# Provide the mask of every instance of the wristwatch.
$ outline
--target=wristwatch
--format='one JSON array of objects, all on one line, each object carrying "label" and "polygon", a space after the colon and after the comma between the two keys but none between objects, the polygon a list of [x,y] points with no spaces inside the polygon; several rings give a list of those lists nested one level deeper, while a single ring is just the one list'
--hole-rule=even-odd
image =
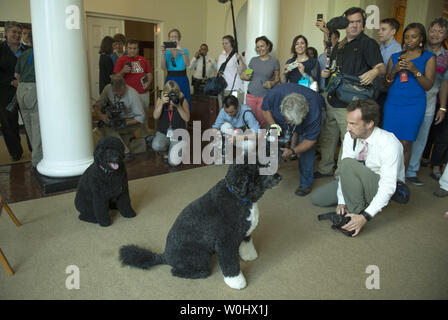
[{"label": "wristwatch", "polygon": [[420,71],[416,73],[415,76],[417,78],[422,76],[422,74]]},{"label": "wristwatch", "polygon": [[292,156],[297,155],[293,148],[288,148],[292,153],[291,157]]},{"label": "wristwatch", "polygon": [[366,220],[369,221],[372,219],[372,216],[371,216],[367,213],[364,211],[363,211],[359,214],[363,215]]}]

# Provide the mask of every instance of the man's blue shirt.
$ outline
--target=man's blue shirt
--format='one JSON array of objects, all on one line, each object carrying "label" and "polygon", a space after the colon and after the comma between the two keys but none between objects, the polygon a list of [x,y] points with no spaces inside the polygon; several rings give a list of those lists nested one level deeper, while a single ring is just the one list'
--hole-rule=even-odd
[{"label": "man's blue shirt", "polygon": [[[239,109],[237,113],[234,117],[230,117],[225,111],[224,108],[221,109],[213,126],[211,127],[220,130],[221,126],[226,122],[230,123],[234,128],[242,128],[246,125],[255,132],[259,132],[260,126],[254,115],[253,111],[250,107],[246,105],[242,105]],[[250,112],[244,112],[248,110]],[[244,114],[244,119],[242,118]]]},{"label": "man's blue shirt", "polygon": [[304,137],[306,140],[315,141],[319,136],[321,127],[322,111],[325,105],[323,97],[318,93],[306,87],[293,83],[284,83],[276,86],[268,92],[267,96],[263,99],[262,111],[271,111],[274,121],[285,130],[288,126],[285,119],[280,111],[280,106],[284,97],[292,93],[297,93],[303,95],[309,104],[309,112],[301,124],[297,126],[295,132]]}]

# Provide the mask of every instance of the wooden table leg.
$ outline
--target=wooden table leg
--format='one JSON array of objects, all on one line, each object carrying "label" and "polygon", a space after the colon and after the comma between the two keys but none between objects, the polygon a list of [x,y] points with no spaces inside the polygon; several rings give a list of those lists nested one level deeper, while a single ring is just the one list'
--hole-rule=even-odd
[{"label": "wooden table leg", "polygon": [[2,210],[4,207],[6,211],[10,217],[16,225],[17,226],[21,226],[21,224],[12,211],[6,202],[6,200],[5,202],[1,196],[0,197],[0,215]]},{"label": "wooden table leg", "polygon": [[6,258],[1,249],[0,250],[0,261],[6,270],[9,275],[11,276],[15,273],[14,272]]}]

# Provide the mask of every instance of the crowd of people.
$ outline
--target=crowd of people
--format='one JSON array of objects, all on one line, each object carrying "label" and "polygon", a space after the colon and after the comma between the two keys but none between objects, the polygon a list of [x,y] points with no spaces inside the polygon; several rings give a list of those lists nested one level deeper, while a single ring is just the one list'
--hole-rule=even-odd
[{"label": "crowd of people", "polygon": [[[346,229],[356,236],[365,223],[383,209],[391,199],[406,203],[409,192],[405,182],[420,186],[424,184],[417,176],[421,165],[432,165],[431,177],[440,181],[440,188],[433,194],[438,197],[448,197],[448,169],[444,169],[448,158],[448,121],[445,116],[448,96],[448,53],[444,46],[448,36],[448,21],[437,17],[427,28],[419,23],[412,23],[404,28],[401,45],[396,39],[401,26],[395,18],[382,19],[378,33],[379,43],[365,34],[367,15],[363,9],[354,7],[343,13],[348,22],[344,39],[339,31],[330,29],[320,16],[315,25],[322,31],[326,49],[320,55],[303,34],[295,36],[291,45],[291,58],[281,64],[272,54],[273,44],[265,35],[255,39],[256,56],[246,64],[243,54],[238,53],[234,36],[222,36],[222,52],[216,60],[208,55],[208,46],[204,42],[190,59],[190,51],[181,45],[181,32],[177,29],[170,30],[161,50],[161,68],[166,71],[165,85],[154,104],[153,118],[159,121],[156,135],[149,135],[147,120],[149,109],[149,91],[153,78],[151,64],[139,54],[139,42],[120,34],[105,37],[101,43],[99,63],[99,92],[101,96],[94,107],[101,124],[102,134],[119,136],[125,146],[127,162],[134,158],[129,148],[135,130],[139,129],[153,149],[161,154],[170,165],[179,165],[169,156],[174,143],[170,136],[175,129],[186,128],[192,108],[190,88],[200,95],[210,78],[222,75],[227,85],[218,96],[220,111],[213,128],[222,132],[223,128],[252,129],[255,135],[262,128],[280,130],[284,142],[281,149],[282,160],[298,159],[299,185],[294,194],[303,197],[310,193],[315,179],[334,176],[336,180],[312,193],[312,202],[318,206],[337,205],[336,212],[352,218]],[[5,28],[7,40],[0,45],[0,117],[3,136],[13,161],[20,159],[22,152],[17,122],[18,112],[7,108],[17,93],[17,100],[33,150],[33,167],[42,159],[36,96],[31,32],[27,33],[18,23],[8,23]],[[350,79],[369,96],[360,97],[344,90],[344,79]],[[187,76],[187,69],[192,71],[191,84]],[[320,161],[316,163],[316,153],[320,154]]]}]

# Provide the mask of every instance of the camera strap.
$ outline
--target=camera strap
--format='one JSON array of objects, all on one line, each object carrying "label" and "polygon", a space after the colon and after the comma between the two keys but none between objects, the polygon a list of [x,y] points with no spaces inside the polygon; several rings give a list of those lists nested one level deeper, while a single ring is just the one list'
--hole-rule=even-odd
[{"label": "camera strap", "polygon": [[226,67],[228,63],[235,53],[235,52],[233,49],[232,51],[227,58],[225,62],[221,65],[219,70],[218,73],[218,74],[222,76]]},{"label": "camera strap", "polygon": [[174,112],[174,108],[170,110],[169,107],[168,108],[167,113],[168,111],[168,116],[170,124],[170,128],[172,125],[172,121]]}]

